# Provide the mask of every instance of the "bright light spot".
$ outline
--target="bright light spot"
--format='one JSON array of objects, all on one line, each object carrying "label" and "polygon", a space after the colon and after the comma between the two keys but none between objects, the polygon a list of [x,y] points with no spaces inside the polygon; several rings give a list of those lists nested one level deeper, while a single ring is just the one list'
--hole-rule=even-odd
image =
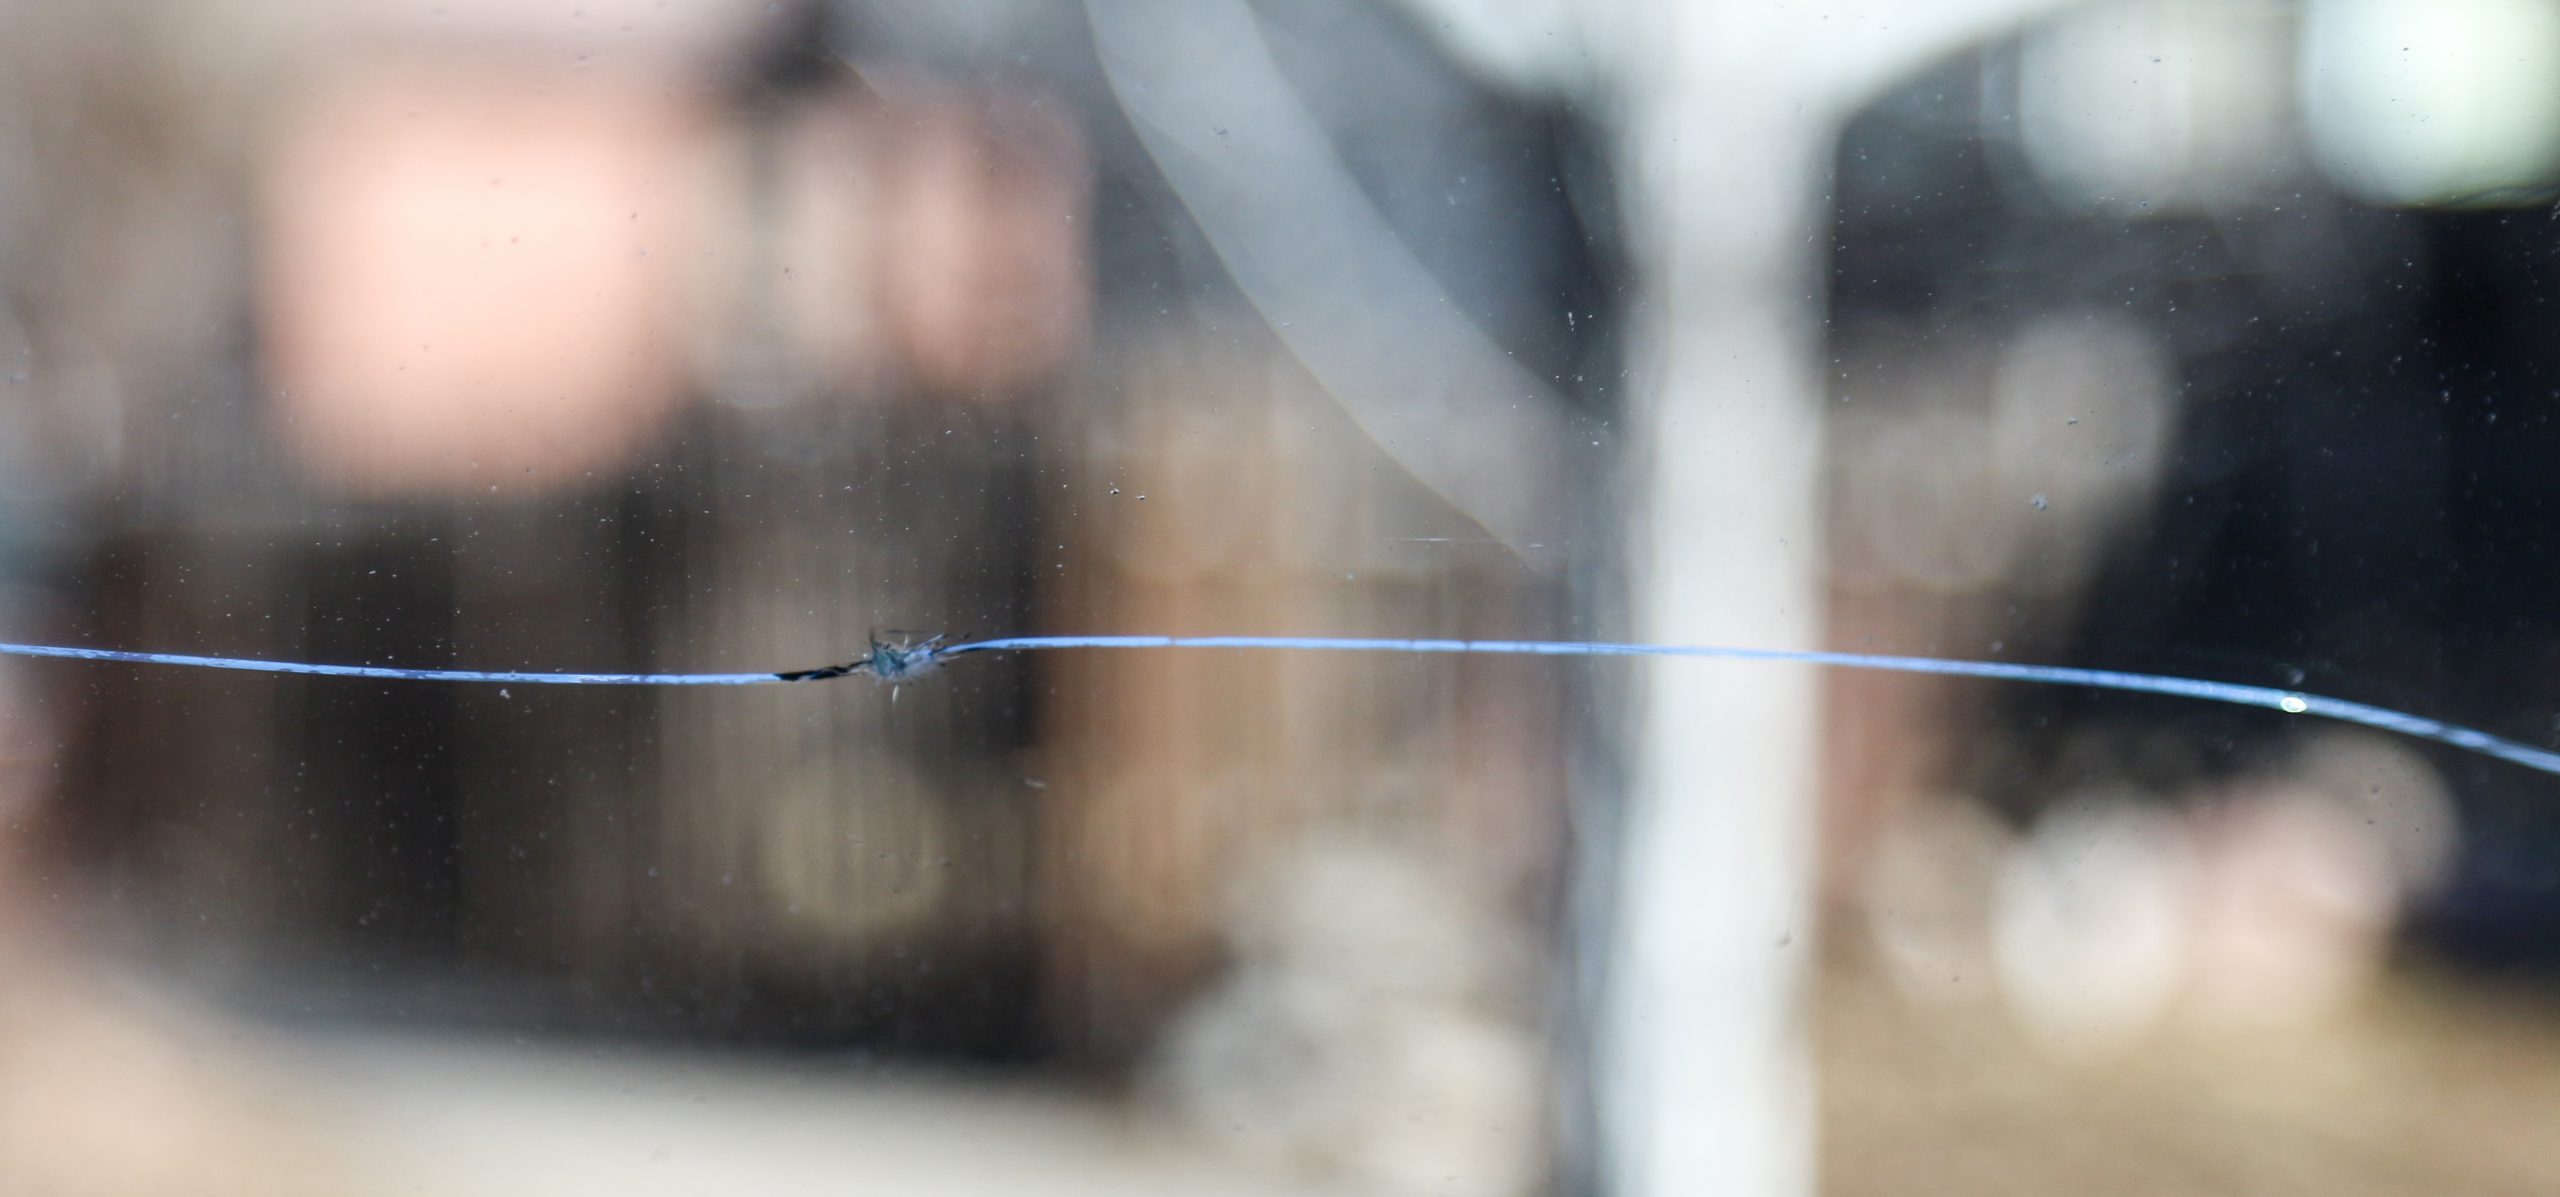
[{"label": "bright light spot", "polygon": [[2089,6],[2028,37],[2019,62],[2016,129],[2033,172],[2058,199],[2156,215],[2233,202],[2266,190],[2295,166],[2284,61],[2294,49],[2290,23],[2279,6],[2223,0],[2139,0]]},{"label": "bright light spot", "polygon": [[2306,17],[2300,75],[2305,117],[2322,164],[2343,186],[2375,202],[2399,204],[2493,202],[2548,189],[2560,180],[2560,37],[2560,8],[2541,0],[2315,0]]}]

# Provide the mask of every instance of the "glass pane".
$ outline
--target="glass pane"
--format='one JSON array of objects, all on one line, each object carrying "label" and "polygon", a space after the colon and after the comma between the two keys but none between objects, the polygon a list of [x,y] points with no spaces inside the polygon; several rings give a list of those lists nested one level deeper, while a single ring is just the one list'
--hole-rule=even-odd
[{"label": "glass pane", "polygon": [[2560,178],[2560,17],[2526,0],[1960,0],[1806,9],[1736,0],[1598,5],[1433,0],[228,4],[0,11],[0,961],[0,1191],[121,1193],[1012,1192],[1400,1194],[2536,1190],[2560,1174],[2533,1118],[2560,1105],[2560,790],[2549,310]]}]

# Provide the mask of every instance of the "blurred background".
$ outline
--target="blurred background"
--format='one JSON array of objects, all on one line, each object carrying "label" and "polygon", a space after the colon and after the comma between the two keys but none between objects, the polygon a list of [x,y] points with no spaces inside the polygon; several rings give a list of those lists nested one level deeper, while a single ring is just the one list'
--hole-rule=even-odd
[{"label": "blurred background", "polygon": [[[2560,201],[2560,9],[2534,0],[1851,0],[1816,13],[1760,0],[781,0],[0,2],[0,638],[140,650],[481,670],[759,671],[846,661],[874,635],[1092,633],[1655,639],[2073,664],[2299,688],[2560,745]],[[1177,651],[968,657],[934,678],[732,690],[445,686],[16,660],[0,681],[0,1190],[31,1193],[1269,1192],[1342,1194],[2532,1191],[2559,1184],[2560,781],[2422,744],[2179,700],[1777,665]]]}]

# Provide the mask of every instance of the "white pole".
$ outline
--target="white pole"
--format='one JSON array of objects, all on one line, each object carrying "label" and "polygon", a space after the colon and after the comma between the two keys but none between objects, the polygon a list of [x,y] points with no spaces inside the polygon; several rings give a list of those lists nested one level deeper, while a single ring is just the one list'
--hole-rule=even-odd
[{"label": "white pole", "polygon": [[[1643,284],[1630,350],[1640,386],[1627,433],[1641,463],[1633,504],[1635,630],[1643,640],[1814,647],[1820,625],[1820,333],[1831,156],[1840,123],[1864,97],[1933,55],[2050,4],[2047,0],[1960,0],[1782,5],[1763,0],[1629,0],[1588,19],[1587,38],[1625,97],[1622,155],[1629,229]],[[1613,1192],[1644,1195],[1809,1193],[1815,1187],[1810,1064],[1799,1018],[1810,958],[1817,698],[1813,671],[1708,668],[1643,669],[1641,726],[1619,864],[1618,921],[1598,1033],[1597,1089],[1606,1183]]]}]

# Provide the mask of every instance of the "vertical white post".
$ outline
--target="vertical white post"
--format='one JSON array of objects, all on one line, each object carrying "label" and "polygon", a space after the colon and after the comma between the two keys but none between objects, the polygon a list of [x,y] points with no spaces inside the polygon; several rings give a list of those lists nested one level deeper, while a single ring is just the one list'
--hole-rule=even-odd
[{"label": "vertical white post", "polygon": [[[1645,669],[1634,789],[1622,844],[1619,943],[1611,969],[1602,1097],[1614,1179],[1627,1193],[1797,1194],[1811,1188],[1809,1071],[1794,1022],[1808,940],[1816,684],[1810,670],[1674,666]],[[1694,70],[1676,79],[1632,124],[1635,197],[1650,274],[1636,353],[1646,393],[1633,429],[1643,468],[1636,529],[1635,629],[1648,642],[1811,646],[1819,625],[1818,412],[1814,259],[1804,244],[1817,209],[1814,123]]]},{"label": "vertical white post", "polygon": [[[1614,69],[1627,104],[1623,152],[1630,235],[1644,281],[1631,351],[1640,389],[1628,432],[1643,467],[1634,500],[1635,628],[1644,640],[1812,647],[1820,627],[1820,342],[1830,166],[1838,125],[1858,98],[1966,38],[2050,4],[2045,0],[1870,1],[1799,7],[1760,0],[1629,0],[1585,21],[1600,58]],[[1792,1197],[1814,1188],[1810,1063],[1798,1018],[1810,959],[1817,679],[1805,669],[1677,665],[1644,670],[1642,720],[1622,850],[1617,932],[1599,1038],[1598,1100],[1610,1191],[1649,1197],[1712,1193]]]}]

